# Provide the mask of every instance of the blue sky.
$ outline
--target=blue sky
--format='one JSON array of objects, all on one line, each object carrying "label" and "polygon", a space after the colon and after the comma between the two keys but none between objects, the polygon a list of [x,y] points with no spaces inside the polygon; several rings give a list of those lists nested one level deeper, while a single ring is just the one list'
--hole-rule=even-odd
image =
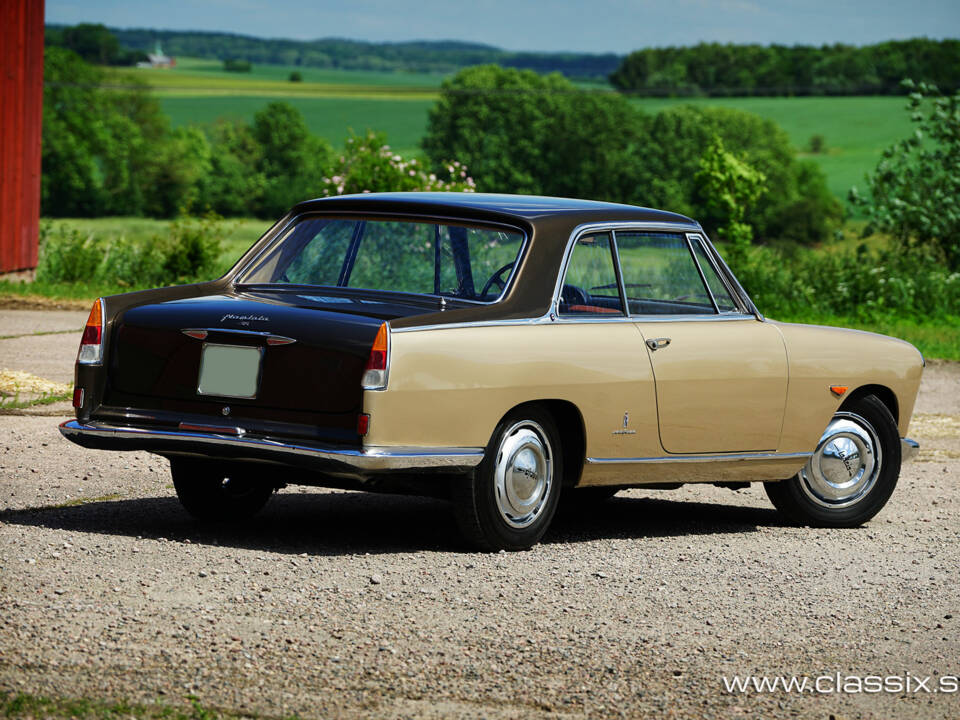
[{"label": "blue sky", "polygon": [[101,22],[110,26],[235,32],[254,36],[311,39],[330,36],[373,41],[387,41],[456,39],[480,42],[515,50],[602,52],[625,53],[644,46],[685,45],[701,41],[812,44],[840,42],[859,44],[921,36],[935,38],[960,37],[960,0],[594,0],[585,3],[572,0],[423,0],[413,3],[385,0],[270,0],[165,0],[161,2],[135,2],[115,0],[46,0],[46,21],[54,23]]}]

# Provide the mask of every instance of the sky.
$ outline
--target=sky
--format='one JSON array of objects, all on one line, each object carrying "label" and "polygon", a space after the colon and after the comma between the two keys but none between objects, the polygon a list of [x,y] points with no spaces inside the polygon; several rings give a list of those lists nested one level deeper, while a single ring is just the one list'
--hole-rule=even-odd
[{"label": "sky", "polygon": [[960,37],[960,0],[594,0],[587,2],[568,0],[418,0],[415,4],[398,0],[290,0],[165,0],[161,2],[131,2],[127,0],[46,0],[47,23],[99,22],[114,27],[217,31],[265,37],[308,39],[339,37],[367,41],[460,40],[484,43],[511,50],[627,53],[641,47],[694,44],[698,42],[817,44],[841,42],[859,45],[892,39]]}]

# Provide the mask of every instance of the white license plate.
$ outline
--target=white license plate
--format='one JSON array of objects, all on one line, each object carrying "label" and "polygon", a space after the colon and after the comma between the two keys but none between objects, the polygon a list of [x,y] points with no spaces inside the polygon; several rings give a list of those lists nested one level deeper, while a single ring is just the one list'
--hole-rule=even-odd
[{"label": "white license plate", "polygon": [[202,350],[197,394],[237,398],[255,398],[258,387],[263,349],[256,347],[245,347],[204,343]]}]

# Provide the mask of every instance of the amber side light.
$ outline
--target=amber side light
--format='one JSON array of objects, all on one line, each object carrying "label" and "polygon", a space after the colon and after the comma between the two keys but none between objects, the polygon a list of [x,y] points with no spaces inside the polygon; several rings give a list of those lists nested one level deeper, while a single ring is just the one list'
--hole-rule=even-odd
[{"label": "amber side light", "polygon": [[848,391],[848,386],[832,385],[829,388],[830,390],[835,396],[840,397],[844,395]]}]

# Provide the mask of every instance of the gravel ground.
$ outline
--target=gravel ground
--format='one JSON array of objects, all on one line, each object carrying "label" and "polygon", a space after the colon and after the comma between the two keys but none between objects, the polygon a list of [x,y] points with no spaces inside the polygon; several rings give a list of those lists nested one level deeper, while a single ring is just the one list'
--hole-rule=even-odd
[{"label": "gravel ground", "polygon": [[[464,552],[446,506],[436,500],[287,488],[244,527],[203,529],[188,518],[174,499],[166,461],[146,454],[87,451],[60,439],[54,416],[0,415],[0,688],[43,695],[179,705],[191,694],[207,706],[268,716],[474,718],[597,717],[960,718],[960,694],[928,693],[864,694],[726,693],[721,678],[737,675],[898,675],[927,676],[960,675],[960,553],[960,364],[930,363],[911,433],[924,447],[920,460],[906,466],[891,504],[867,526],[853,530],[818,530],[783,526],[759,487],[737,492],[693,485],[673,492],[631,490],[596,508],[564,511],[542,544],[527,553],[485,555]],[[70,368],[76,336],[26,338],[16,356],[0,344],[0,368],[50,350],[40,338],[62,337],[57,363]]]}]

